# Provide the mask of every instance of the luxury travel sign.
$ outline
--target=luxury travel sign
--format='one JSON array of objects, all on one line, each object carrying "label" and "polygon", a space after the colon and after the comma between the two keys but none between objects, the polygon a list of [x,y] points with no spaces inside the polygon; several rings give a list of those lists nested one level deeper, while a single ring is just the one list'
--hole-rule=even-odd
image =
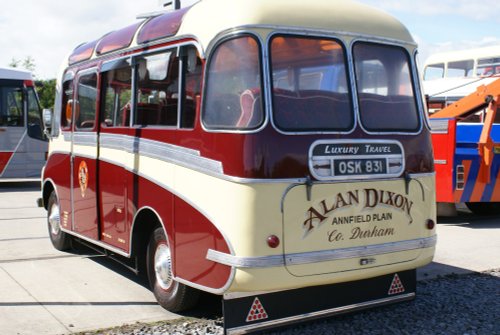
[{"label": "luxury travel sign", "polygon": [[[321,200],[318,204],[309,208],[306,213],[306,219],[303,223],[304,237],[305,237],[329,220],[332,226],[358,224],[374,222],[380,222],[392,220],[393,213],[389,211],[382,213],[373,213],[373,209],[380,207],[385,209],[390,208],[404,213],[408,217],[410,225],[413,221],[411,213],[413,202],[405,196],[391,191],[369,188],[338,193],[330,198]],[[345,236],[337,230],[329,231],[328,238],[330,242],[339,241],[345,238],[353,239],[357,239],[386,236],[395,234],[394,228],[380,228],[376,225],[368,229],[364,229],[357,227],[352,229],[349,236]],[[364,214],[341,216],[335,215],[337,210],[351,208],[354,207],[361,207],[361,211],[356,211]]]}]

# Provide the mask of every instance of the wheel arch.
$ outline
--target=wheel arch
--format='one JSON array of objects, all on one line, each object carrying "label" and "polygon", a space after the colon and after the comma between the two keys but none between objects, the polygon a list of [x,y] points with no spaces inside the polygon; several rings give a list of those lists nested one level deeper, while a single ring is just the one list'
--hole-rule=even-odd
[{"label": "wheel arch", "polygon": [[51,179],[48,179],[43,182],[42,190],[42,194],[43,206],[47,211],[48,207],[48,200],[52,192],[56,192],[56,196],[58,200],[59,199],[54,183]]},{"label": "wheel arch", "polygon": [[150,237],[154,230],[159,227],[162,227],[169,242],[172,242],[163,222],[163,221],[157,211],[150,207],[143,207],[138,210],[133,219],[131,230],[131,234],[130,253],[131,257],[136,257],[138,261],[139,273],[147,274],[146,267],[146,261],[147,249]]}]

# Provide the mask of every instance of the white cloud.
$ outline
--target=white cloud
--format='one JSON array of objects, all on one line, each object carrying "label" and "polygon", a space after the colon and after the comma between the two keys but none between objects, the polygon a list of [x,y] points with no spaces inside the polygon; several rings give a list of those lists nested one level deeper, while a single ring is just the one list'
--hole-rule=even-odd
[{"label": "white cloud", "polygon": [[419,46],[419,61],[423,64],[427,58],[431,55],[436,53],[452,51],[459,50],[465,50],[478,48],[497,45],[500,45],[500,37],[492,36],[487,36],[481,37],[476,40],[465,40],[449,41],[438,43],[429,43],[422,39],[418,36],[414,36],[415,39]]},{"label": "white cloud", "polygon": [[[417,0],[363,0],[363,2],[382,9],[390,11],[395,11],[406,12],[429,16],[435,16],[458,15],[475,20],[492,20],[496,22],[500,22],[500,17],[498,14],[500,11],[500,2],[497,0],[481,0],[481,2],[468,0]],[[436,22],[437,26],[440,23]]]},{"label": "white cloud", "polygon": [[[13,58],[21,60],[29,56],[35,59],[36,69],[35,74],[40,78],[55,78],[59,65],[65,56],[81,43],[97,39],[106,33],[134,23],[138,14],[162,9],[158,0],[63,0],[25,0],[21,1],[3,0],[0,15],[0,43],[2,51],[0,55],[0,67],[8,66]],[[186,5],[193,2],[193,0],[186,0],[181,2]]]}]

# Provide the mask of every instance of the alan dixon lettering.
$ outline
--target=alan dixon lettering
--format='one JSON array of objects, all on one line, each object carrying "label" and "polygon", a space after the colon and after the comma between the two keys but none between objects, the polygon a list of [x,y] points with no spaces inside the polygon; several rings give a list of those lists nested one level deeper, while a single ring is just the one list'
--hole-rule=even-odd
[{"label": "alan dixon lettering", "polygon": [[[382,207],[394,209],[405,213],[408,218],[410,225],[413,221],[411,213],[413,202],[403,195],[394,192],[369,188],[370,189],[357,190],[339,193],[330,198],[320,201],[318,205],[310,207],[306,213],[306,219],[303,223],[303,228],[305,232],[304,237],[323,224],[331,215],[335,211],[355,206],[362,206],[362,210],[371,209]],[[371,213],[359,215],[343,216],[335,216],[330,219],[331,225],[335,226],[348,224],[373,223],[392,220],[393,212],[386,212],[384,213]],[[352,239],[375,237],[385,236],[394,234],[394,228],[380,228],[376,225],[369,230],[364,230],[358,227],[352,229],[351,234]],[[328,232],[328,237],[331,242],[338,240],[344,236],[336,230]]]}]

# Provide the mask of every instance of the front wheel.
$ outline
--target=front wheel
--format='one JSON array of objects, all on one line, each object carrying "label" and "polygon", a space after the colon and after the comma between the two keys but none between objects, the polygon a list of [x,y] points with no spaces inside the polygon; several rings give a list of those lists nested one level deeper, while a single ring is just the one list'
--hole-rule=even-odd
[{"label": "front wheel", "polygon": [[67,250],[71,248],[71,237],[67,234],[61,230],[60,209],[57,197],[53,190],[48,200],[47,214],[48,222],[48,230],[50,239],[55,249],[62,251]]},{"label": "front wheel", "polygon": [[147,269],[150,286],[159,304],[164,308],[172,312],[177,312],[186,310],[196,305],[199,295],[199,291],[174,280],[172,269],[172,264],[171,251],[165,234],[163,228],[159,227],[153,231],[148,245],[147,256]]},{"label": "front wheel", "polygon": [[500,214],[500,202],[467,202],[466,205],[470,211],[477,215],[496,215]]}]

